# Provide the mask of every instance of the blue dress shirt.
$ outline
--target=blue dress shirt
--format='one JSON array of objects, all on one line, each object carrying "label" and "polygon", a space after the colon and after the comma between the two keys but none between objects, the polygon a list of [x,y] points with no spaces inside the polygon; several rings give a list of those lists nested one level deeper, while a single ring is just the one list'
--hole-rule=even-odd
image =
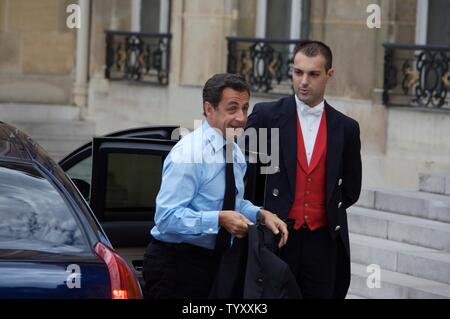
[{"label": "blue dress shirt", "polygon": [[[151,235],[158,240],[173,243],[186,243],[214,250],[216,237],[219,229],[219,212],[222,208],[225,189],[225,158],[223,150],[226,141],[221,134],[204,121],[201,127],[182,138],[171,150],[164,162],[161,187],[156,200],[155,225],[151,231]],[[260,208],[254,205],[249,201],[243,199],[244,191],[243,181],[246,170],[245,158],[237,144],[233,142],[234,173],[236,184],[236,210],[253,222],[256,222],[256,216]]]}]

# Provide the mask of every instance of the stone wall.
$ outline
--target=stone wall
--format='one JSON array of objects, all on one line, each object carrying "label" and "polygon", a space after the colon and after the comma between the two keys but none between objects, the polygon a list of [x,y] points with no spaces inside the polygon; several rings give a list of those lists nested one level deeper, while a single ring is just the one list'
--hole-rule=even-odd
[{"label": "stone wall", "polygon": [[105,41],[105,30],[120,31],[131,31],[131,0],[97,0],[92,1],[91,12],[90,46],[89,66],[90,68],[89,72],[91,77],[104,77],[105,55],[106,46]]},{"label": "stone wall", "polygon": [[247,0],[245,1],[238,1],[238,12],[237,31],[236,36],[245,37],[254,37],[255,35],[256,22],[257,0]]},{"label": "stone wall", "polygon": [[[311,1],[311,27],[310,38],[323,41],[331,46],[334,56],[334,67],[336,71],[335,78],[329,88],[329,94],[336,96],[344,96],[350,98],[379,100],[379,96],[383,83],[383,75],[384,51],[381,43],[388,42],[405,43],[414,44],[416,13],[416,0],[362,0],[358,1],[338,0],[331,1],[323,0]],[[381,8],[381,28],[368,29],[366,22],[369,13],[365,12],[369,4],[378,4]]]},{"label": "stone wall", "polygon": [[238,16],[238,6],[236,0],[211,1],[212,0],[172,0],[171,28],[173,35],[172,44],[171,67],[171,83],[186,85],[191,85],[200,86],[214,73],[224,72],[226,68],[227,46],[225,37],[228,35],[236,35]]},{"label": "stone wall", "polygon": [[66,6],[74,1],[66,0],[0,0],[0,102],[22,102],[67,104],[71,102],[75,46],[75,32],[66,26],[67,13]]}]

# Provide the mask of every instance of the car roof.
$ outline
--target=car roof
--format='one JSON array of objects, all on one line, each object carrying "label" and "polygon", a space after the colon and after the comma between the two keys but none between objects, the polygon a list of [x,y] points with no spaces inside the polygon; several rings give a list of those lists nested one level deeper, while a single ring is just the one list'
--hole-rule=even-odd
[{"label": "car roof", "polygon": [[[27,135],[18,129],[11,125],[7,124],[3,122],[0,122],[0,158],[12,158],[19,159],[23,161],[30,161],[33,159],[32,154],[37,151],[29,148],[35,148],[31,142],[32,141]],[[24,142],[28,139],[30,142]]]},{"label": "car roof", "polygon": [[[164,126],[148,126],[144,127],[132,128],[127,129],[113,132],[102,136],[103,137],[110,137],[133,138],[144,138],[148,135],[154,135],[159,134],[161,139],[170,139],[173,131],[180,127],[175,125],[170,125]],[[62,159],[59,162],[60,165],[64,163],[77,154],[91,148],[92,144],[92,141],[89,141],[68,154]]]},{"label": "car roof", "polygon": [[0,121],[0,159],[26,161],[31,163],[32,161],[38,162],[43,166],[54,173],[58,166],[43,148],[29,136],[24,132],[10,124],[5,123]]}]

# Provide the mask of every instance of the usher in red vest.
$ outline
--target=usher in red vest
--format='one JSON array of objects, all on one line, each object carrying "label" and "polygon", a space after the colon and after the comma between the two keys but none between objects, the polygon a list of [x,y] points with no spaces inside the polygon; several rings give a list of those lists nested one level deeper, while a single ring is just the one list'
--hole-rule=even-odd
[{"label": "usher in red vest", "polygon": [[317,229],[323,226],[327,225],[326,205],[326,161],[327,139],[326,114],[325,116],[325,109],[322,114],[321,120],[314,147],[310,165],[308,166],[306,154],[300,122],[297,115],[297,156],[296,179],[295,197],[294,202],[289,213],[288,218],[295,220],[294,228],[297,229],[302,225],[306,223],[311,230]]}]

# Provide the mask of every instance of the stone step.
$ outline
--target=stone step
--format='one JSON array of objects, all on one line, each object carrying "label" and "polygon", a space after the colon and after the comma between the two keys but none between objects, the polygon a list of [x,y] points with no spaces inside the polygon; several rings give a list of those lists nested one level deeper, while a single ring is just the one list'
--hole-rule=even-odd
[{"label": "stone step", "polygon": [[367,298],[360,296],[349,294],[348,293],[345,299],[367,299]]},{"label": "stone step", "polygon": [[415,276],[440,282],[450,284],[450,253],[443,251],[412,245],[379,238],[371,237],[352,233],[350,234],[351,256],[352,261],[362,265],[377,264],[383,269]]},{"label": "stone step", "polygon": [[444,175],[433,174],[419,173],[419,191],[440,194],[450,196],[450,174]]},{"label": "stone step", "polygon": [[375,206],[375,190],[365,188],[361,190],[360,196],[356,204],[354,205],[361,207],[370,208],[374,208]]},{"label": "stone step", "polygon": [[401,214],[450,223],[450,196],[446,196],[442,195],[409,190],[387,189],[364,189],[361,193],[360,199],[356,205],[358,206]]},{"label": "stone step", "polygon": [[380,269],[380,288],[369,288],[368,283],[373,283],[372,279],[375,273],[368,270],[366,266],[355,263],[351,263],[351,283],[349,291],[349,295],[355,295],[367,298],[386,299],[446,299],[450,298],[450,285],[426,279],[418,278],[413,276],[390,271],[385,269]]},{"label": "stone step", "polygon": [[0,103],[0,119],[5,122],[21,121],[22,122],[34,122],[57,121],[71,121],[79,119],[79,108],[71,105],[60,105],[38,104],[4,103]]},{"label": "stone step", "polygon": [[58,121],[28,122],[12,121],[11,124],[30,135],[34,139],[39,137],[60,138],[66,138],[83,137],[81,138],[92,137],[95,133],[95,123],[90,121]]},{"label": "stone step", "polygon": [[354,206],[348,209],[348,214],[349,232],[386,239],[440,250],[450,251],[450,224],[426,219],[408,216],[367,208]]}]

